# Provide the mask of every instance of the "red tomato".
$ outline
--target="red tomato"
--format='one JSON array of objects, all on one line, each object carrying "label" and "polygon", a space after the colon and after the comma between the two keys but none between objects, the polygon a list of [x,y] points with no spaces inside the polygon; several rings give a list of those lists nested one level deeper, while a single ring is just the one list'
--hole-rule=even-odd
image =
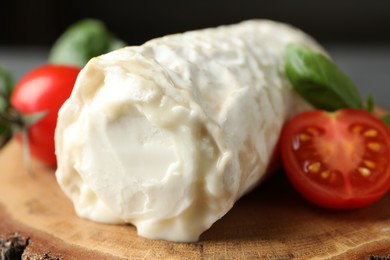
[{"label": "red tomato", "polygon": [[354,109],[345,109],[332,113],[316,110],[303,113],[294,118],[283,128],[281,140],[282,144],[282,159],[286,173],[293,185],[302,196],[318,205],[329,208],[358,208],[369,204],[377,200],[385,194],[390,188],[390,133],[388,127],[382,122],[367,112]]},{"label": "red tomato", "polygon": [[21,113],[25,115],[31,114],[47,110],[48,114],[42,119],[28,128],[28,134],[30,149],[32,156],[52,166],[56,165],[55,149],[54,142],[54,135],[56,124],[58,111],[64,102],[70,95],[79,72],[81,68],[59,65],[44,65],[29,72],[17,83],[10,99],[11,105]]}]

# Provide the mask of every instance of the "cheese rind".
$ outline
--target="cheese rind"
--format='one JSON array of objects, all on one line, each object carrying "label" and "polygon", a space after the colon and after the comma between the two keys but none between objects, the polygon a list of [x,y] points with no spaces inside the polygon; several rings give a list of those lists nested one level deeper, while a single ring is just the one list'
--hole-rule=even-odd
[{"label": "cheese rind", "polygon": [[71,96],[60,109],[55,137],[58,166],[56,174],[59,185],[72,201],[79,216],[101,222],[114,223],[131,223],[136,226],[139,235],[150,238],[177,241],[196,241],[202,233],[230,210],[235,202],[264,178],[282,126],[286,119],[310,107],[292,91],[284,72],[283,65],[283,52],[286,45],[291,42],[300,43],[321,51],[320,46],[304,33],[287,25],[265,20],[252,20],[237,24],[167,36],[149,41],[141,46],[127,47],[92,59],[80,73]]}]

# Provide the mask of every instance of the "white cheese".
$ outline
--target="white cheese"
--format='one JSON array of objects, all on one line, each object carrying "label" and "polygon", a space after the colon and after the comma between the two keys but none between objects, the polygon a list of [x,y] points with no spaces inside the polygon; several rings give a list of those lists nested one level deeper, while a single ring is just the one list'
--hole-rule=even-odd
[{"label": "white cheese", "polygon": [[309,107],[292,90],[284,73],[282,56],[285,46],[291,42],[301,43],[316,49],[321,49],[310,37],[298,30],[287,25],[265,20],[250,20],[239,24],[172,35],[152,40],[141,46],[126,47],[91,60],[80,73],[71,96],[65,103],[59,113],[55,139],[58,168],[56,175],[59,185],[72,201],[79,216],[97,221],[111,223],[131,223],[137,227],[138,234],[147,238],[177,241],[196,241],[202,233],[229,211],[237,200],[261,181],[264,176],[285,119]]}]

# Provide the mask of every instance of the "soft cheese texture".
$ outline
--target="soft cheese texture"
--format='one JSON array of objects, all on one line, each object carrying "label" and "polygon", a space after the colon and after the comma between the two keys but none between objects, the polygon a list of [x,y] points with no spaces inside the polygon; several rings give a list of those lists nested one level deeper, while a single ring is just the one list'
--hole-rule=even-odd
[{"label": "soft cheese texture", "polygon": [[71,96],[60,109],[55,139],[58,163],[57,180],[61,187],[73,202],[78,215],[96,221],[112,223],[131,223],[136,226],[139,235],[150,238],[177,241],[196,241],[202,233],[229,211],[237,200],[263,179],[282,126],[286,119],[309,107],[292,90],[284,74],[282,57],[285,46],[290,42],[301,43],[316,49],[321,49],[311,38],[300,31],[284,24],[263,20],[250,20],[239,24],[177,34],[152,40],[141,46],[127,47],[92,59],[80,73]]}]

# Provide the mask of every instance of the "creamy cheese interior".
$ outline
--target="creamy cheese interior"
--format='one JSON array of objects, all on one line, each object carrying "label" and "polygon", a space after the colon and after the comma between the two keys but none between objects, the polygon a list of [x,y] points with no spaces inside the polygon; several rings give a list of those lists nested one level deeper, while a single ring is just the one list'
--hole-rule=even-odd
[{"label": "creamy cheese interior", "polygon": [[309,107],[292,90],[284,74],[282,57],[285,46],[291,42],[302,43],[320,51],[319,46],[308,36],[298,30],[284,24],[262,20],[252,20],[233,25],[167,36],[150,41],[141,46],[127,47],[92,59],[80,73],[72,94],[60,110],[55,137],[58,166],[56,176],[60,186],[72,201],[79,216],[97,221],[111,223],[131,223],[136,226],[139,235],[150,238],[177,241],[196,241],[202,233],[231,209],[235,201],[261,181],[265,173],[285,119]]}]

